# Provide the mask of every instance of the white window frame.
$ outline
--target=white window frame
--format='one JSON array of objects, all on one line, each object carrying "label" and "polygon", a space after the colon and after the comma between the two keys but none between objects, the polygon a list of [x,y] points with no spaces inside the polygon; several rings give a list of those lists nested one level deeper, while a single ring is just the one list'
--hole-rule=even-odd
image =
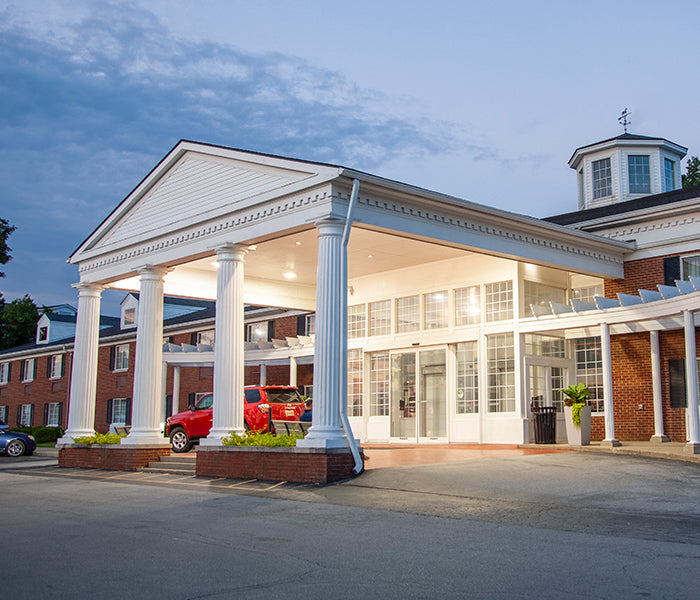
[{"label": "white window frame", "polygon": [[9,408],[7,405],[3,405],[1,406],[0,407],[0,422],[2,422],[8,425]]},{"label": "white window frame", "polygon": [[197,332],[197,344],[207,345],[213,348],[215,341],[215,329]]},{"label": "white window frame", "polygon": [[612,177],[612,162],[610,157],[599,159],[591,162],[591,181],[593,197],[594,200],[611,196],[613,194]]},{"label": "white window frame", "polygon": [[[651,161],[649,155],[627,155],[628,181],[629,194],[635,194],[646,195],[651,194]],[[646,166],[646,180],[642,180],[644,166]],[[646,159],[646,164],[641,160],[637,165],[637,159]],[[645,188],[640,191],[637,189],[643,186]],[[633,171],[634,173],[634,185],[633,182]],[[633,185],[635,190],[633,192]]]},{"label": "white window frame", "polygon": [[52,380],[60,379],[62,376],[64,354],[59,354],[48,357],[51,364],[50,369],[50,374],[49,379]]},{"label": "white window frame", "polygon": [[453,289],[455,313],[454,317],[456,326],[474,325],[481,322],[482,307],[481,306],[481,287],[478,285]]},{"label": "white window frame", "polygon": [[32,404],[21,404],[19,408],[20,412],[19,427],[31,427],[32,413]]},{"label": "white window frame", "polygon": [[685,265],[685,261],[689,259],[693,259],[699,263],[700,263],[700,254],[693,255],[679,256],[680,268],[680,279],[687,280],[691,274],[687,273],[687,270]]},{"label": "white window frame", "polygon": [[315,324],[316,314],[309,314],[305,316],[305,331],[307,336],[314,335],[315,333]]},{"label": "white window frame", "polygon": [[123,372],[128,370],[129,366],[129,344],[123,344],[115,346],[114,372]]},{"label": "white window frame", "polygon": [[376,336],[389,335],[392,333],[391,320],[391,300],[381,300],[369,303],[369,336]]},{"label": "white window frame", "polygon": [[513,280],[507,280],[505,281],[489,283],[484,285],[485,309],[485,322],[493,322],[507,320],[512,320],[514,317],[514,306]]},{"label": "white window frame", "polygon": [[516,371],[515,344],[514,334],[510,332],[499,334],[487,335],[487,368],[488,412],[493,414],[498,413],[511,413],[516,411],[516,390],[515,375]]},{"label": "white window frame", "polygon": [[[111,424],[121,426],[126,425],[127,416],[128,408],[128,398],[112,398],[112,413],[110,417]],[[122,420],[118,420],[114,417],[117,413],[116,407],[118,402],[120,408],[118,417],[123,417]]]},{"label": "white window frame", "polygon": [[348,349],[347,354],[348,363],[347,382],[347,413],[348,417],[361,417],[363,414],[363,392],[364,358],[362,349]]},{"label": "white window frame", "polygon": [[347,310],[348,334],[348,338],[355,338],[366,337],[366,323],[367,319],[366,314],[366,305],[364,304],[350,305]]},{"label": "white window frame", "polygon": [[23,374],[22,383],[28,383],[34,381],[34,376],[36,360],[34,357],[30,359],[24,359],[24,370]]},{"label": "white window frame", "polygon": [[9,362],[0,362],[0,385],[4,385],[9,382],[10,364]]},{"label": "white window frame", "polygon": [[477,414],[479,411],[479,376],[478,341],[468,341],[456,344],[455,348],[456,364],[456,414]]},{"label": "white window frame", "polygon": [[396,333],[403,333],[412,332],[420,330],[421,324],[421,316],[420,295],[414,295],[412,296],[403,297],[395,299],[396,320]]},{"label": "white window frame", "polygon": [[424,330],[442,329],[449,327],[449,294],[447,290],[428,293],[423,295]]},{"label": "white window frame", "polygon": [[48,403],[47,416],[45,426],[50,427],[60,427],[60,403],[56,402]]},{"label": "white window frame", "polygon": [[245,341],[256,343],[260,341],[268,341],[269,321],[262,321],[258,322],[250,323],[246,325],[246,332]]}]

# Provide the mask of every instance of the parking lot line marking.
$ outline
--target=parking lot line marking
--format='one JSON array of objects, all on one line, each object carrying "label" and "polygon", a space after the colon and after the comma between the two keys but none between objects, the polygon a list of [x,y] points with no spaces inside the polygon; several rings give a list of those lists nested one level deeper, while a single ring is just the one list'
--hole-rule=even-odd
[{"label": "parking lot line marking", "polygon": [[262,491],[268,491],[274,489],[287,483],[286,481],[283,481],[263,489]]},{"label": "parking lot line marking", "polygon": [[249,480],[248,480],[240,482],[226,486],[224,487],[230,487],[228,488],[237,487],[250,483],[255,482],[258,480],[256,479],[251,479]]}]

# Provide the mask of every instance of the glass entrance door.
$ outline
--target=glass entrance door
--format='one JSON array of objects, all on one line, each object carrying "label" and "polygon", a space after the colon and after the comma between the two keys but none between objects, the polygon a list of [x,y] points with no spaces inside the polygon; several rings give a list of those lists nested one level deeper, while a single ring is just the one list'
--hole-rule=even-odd
[{"label": "glass entrance door", "polygon": [[391,437],[415,441],[420,440],[447,438],[446,354],[444,349],[435,350],[415,351],[392,354],[391,430]]}]

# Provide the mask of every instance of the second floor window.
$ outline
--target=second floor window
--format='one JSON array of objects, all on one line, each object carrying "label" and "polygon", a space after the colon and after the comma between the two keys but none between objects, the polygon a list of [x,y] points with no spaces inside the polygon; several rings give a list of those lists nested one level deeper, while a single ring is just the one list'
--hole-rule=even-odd
[{"label": "second floor window", "polygon": [[62,377],[64,373],[64,359],[63,355],[54,355],[49,357],[48,356],[47,375],[49,379],[58,379]]},{"label": "second floor window", "polygon": [[632,194],[651,194],[649,156],[638,156],[632,155],[628,157],[629,191]]},{"label": "second floor window", "polygon": [[129,347],[128,343],[123,345],[113,346],[111,349],[111,370],[116,371],[126,371],[129,367]]},{"label": "second floor window", "polygon": [[24,360],[21,364],[21,382],[30,382],[35,379],[36,371],[36,359],[31,359]]},{"label": "second floor window", "polygon": [[253,323],[246,325],[246,341],[251,342],[268,341],[269,322],[265,321],[261,322]]},{"label": "second floor window", "polygon": [[593,190],[593,198],[596,199],[612,195],[612,181],[611,162],[609,158],[599,160],[597,161],[593,161],[592,166]]},{"label": "second floor window", "polygon": [[5,384],[9,382],[10,374],[10,362],[2,362],[0,365],[0,384]]}]

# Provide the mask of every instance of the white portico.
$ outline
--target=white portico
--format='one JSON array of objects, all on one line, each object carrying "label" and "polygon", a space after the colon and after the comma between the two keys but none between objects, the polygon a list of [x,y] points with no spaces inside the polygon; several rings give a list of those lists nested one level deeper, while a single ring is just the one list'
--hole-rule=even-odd
[{"label": "white portico", "polygon": [[[332,165],[312,163],[183,141],[177,145],[70,257],[80,270],[78,319],[67,440],[92,429],[96,374],[97,328],[89,326],[99,312],[99,292],[106,287],[140,291],[132,427],[126,445],[166,445],[158,426],[162,412],[162,295],[216,299],[216,341],[214,359],[214,425],[204,445],[219,445],[221,436],[243,428],[244,304],[316,311],[316,332],[314,348],[314,421],[304,447],[334,449],[349,444],[341,421],[346,410],[345,354],[347,347],[346,312],[349,285],[370,298],[369,283],[432,270],[458,278],[461,265],[486,258],[597,278],[621,278],[623,258],[629,245]],[[342,243],[354,181],[358,190],[349,244]],[[516,425],[526,414],[519,396],[512,420]]]}]

